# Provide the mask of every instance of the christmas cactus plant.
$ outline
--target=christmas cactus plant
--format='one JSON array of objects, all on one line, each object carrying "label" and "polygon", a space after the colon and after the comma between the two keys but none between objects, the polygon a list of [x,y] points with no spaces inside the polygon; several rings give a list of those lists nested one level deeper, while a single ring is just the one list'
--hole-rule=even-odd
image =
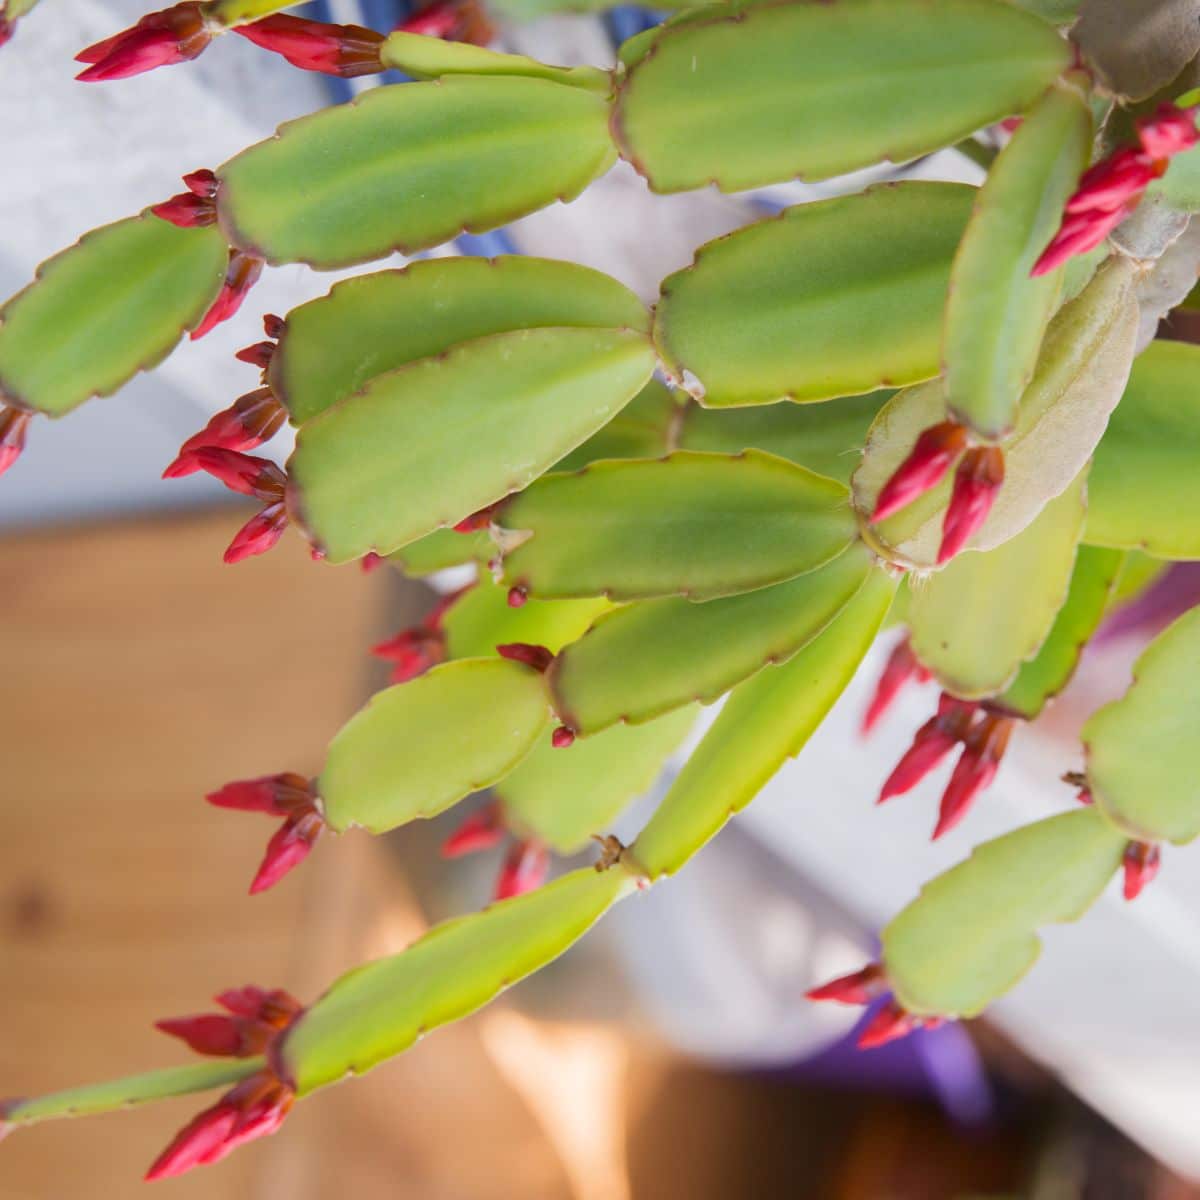
[{"label": "christmas cactus plant", "polygon": [[[437,258],[350,279],[284,316],[265,317],[266,338],[238,354],[262,380],[185,443],[166,476],[206,471],[259,506],[229,543],[227,562],[266,552],[291,527],[322,565],[390,562],[412,575],[475,562],[479,581],[374,650],[395,665],[393,679],[336,736],[315,779],[285,770],[220,786],[211,804],[276,819],[252,892],[278,884],[325,832],[378,834],[441,813],[485,788],[493,795],[446,843],[447,855],[507,844],[495,902],[345,976],[310,1003],[254,986],[220,993],[221,1012],[159,1023],[196,1052],[219,1060],[0,1105],[6,1126],[226,1088],[160,1155],[148,1177],[173,1176],[276,1129],[294,1101],[400,1053],[426,1032],[467,1015],[568,948],[613,905],[679,870],[808,740],[854,675],[899,597],[903,625],[865,722],[872,726],[908,678],[936,679],[942,695],[878,797],[894,798],[957,753],[933,834],[948,835],[995,776],[1007,744],[1061,692],[1107,610],[1147,578],[1146,562],[1200,559],[1200,346],[1154,339],[1161,318],[1185,299],[1200,270],[1200,162],[1195,115],[1200,29],[1191,0],[1165,0],[1151,22],[1116,0],[865,0],[729,2],[691,8],[622,45],[615,68],[558,67],[487,49],[482,10],[436,4],[390,35],[289,17],[276,0],[208,0],[160,11],[80,54],[82,81],[102,82],[193,58],[227,30],[308,69],[353,76],[396,67],[416,81],[373,89],[358,102],[294,121],[140,214],[86,234],[0,309],[0,471],[12,466],[33,426],[110,393],[238,310],[264,267],[299,262],[321,271],[424,250],[578,195],[622,157],[659,193],[824,179],[953,147],[988,168],[982,186],[904,179],[793,208],[698,248],[693,265],[667,278],[652,309],[602,272],[540,258]],[[1189,611],[1148,645],[1126,695],[1090,716],[1060,813],[986,843],[926,887],[883,931],[881,961],[814,990],[812,998],[862,1005],[886,994],[861,1043],[977,1014],[1031,968],[1045,924],[1078,919],[1117,873],[1132,900],[1157,872],[1162,847],[1200,834],[1200,788],[1187,756],[1200,728],[1200,611]],[[726,700],[641,834],[623,846],[608,826],[685,739],[698,709]],[[550,853],[579,851],[595,838],[599,861],[546,883]],[[287,423],[297,435],[286,469],[253,452]],[[4,35],[32,0],[7,0]]]}]

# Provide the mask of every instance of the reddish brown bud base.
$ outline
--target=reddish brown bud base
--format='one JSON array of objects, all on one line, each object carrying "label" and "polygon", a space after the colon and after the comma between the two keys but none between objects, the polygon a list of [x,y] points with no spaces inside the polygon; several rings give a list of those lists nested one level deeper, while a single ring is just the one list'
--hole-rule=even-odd
[{"label": "reddish brown bud base", "polygon": [[327,24],[281,14],[277,14],[253,23],[236,27],[234,31],[262,48],[279,54],[295,67],[346,78],[381,72],[384,68],[380,58],[380,49],[385,37],[376,31],[354,25]]},{"label": "reddish brown bud base", "polygon": [[548,850],[541,842],[533,840],[514,843],[507,854],[497,880],[494,899],[500,901],[528,893],[542,886],[548,875],[550,862]]},{"label": "reddish brown bud base", "polygon": [[501,657],[523,663],[541,673],[545,673],[555,656],[546,646],[524,643],[509,643],[497,645],[496,650]]},{"label": "reddish brown bud base", "polygon": [[202,430],[183,443],[177,457],[163,472],[163,478],[177,478],[207,469],[196,452],[202,449],[217,448],[232,452],[240,452],[255,448],[272,437],[286,421],[286,412],[269,388],[263,387],[241,397],[229,408],[213,417]]},{"label": "reddish brown bud base", "polygon": [[918,660],[912,650],[909,641],[906,637],[895,646],[881,675],[862,722],[862,733],[868,734],[888,710],[903,687],[910,681],[926,684],[933,676]]},{"label": "reddish brown bud base", "polygon": [[943,535],[937,558],[938,565],[942,565],[958,554],[987,518],[1004,478],[1004,453],[999,447],[987,446],[972,449],[966,452],[957,470],[952,493],[943,524]]},{"label": "reddish brown bud base", "polygon": [[1123,854],[1123,895],[1128,902],[1136,899],[1147,885],[1157,876],[1161,863],[1160,847],[1156,844],[1142,841],[1129,841]]},{"label": "reddish brown bud base", "polygon": [[920,434],[910,454],[887,481],[879,493],[871,520],[876,522],[882,521],[936,486],[966,447],[966,429],[955,422],[946,421],[927,429]]},{"label": "reddish brown bud base", "polygon": [[250,256],[239,250],[231,250],[225,277],[220,293],[197,327],[189,335],[191,340],[196,340],[204,336],[219,324],[236,314],[250,289],[260,276],[264,265],[263,260]]},{"label": "reddish brown bud base", "polygon": [[25,447],[28,427],[32,414],[13,408],[0,405],[0,475],[4,474],[19,458]]},{"label": "reddish brown bud base", "polygon": [[493,802],[480,809],[465,820],[444,842],[441,849],[442,857],[452,859],[494,848],[504,840],[506,832],[499,803]]},{"label": "reddish brown bud base", "polygon": [[195,59],[207,46],[213,36],[207,27],[200,3],[182,3],[144,17],[129,29],[84,49],[76,57],[76,61],[91,64],[75,78],[81,81],[92,82],[113,80],[132,76],[158,67]]}]

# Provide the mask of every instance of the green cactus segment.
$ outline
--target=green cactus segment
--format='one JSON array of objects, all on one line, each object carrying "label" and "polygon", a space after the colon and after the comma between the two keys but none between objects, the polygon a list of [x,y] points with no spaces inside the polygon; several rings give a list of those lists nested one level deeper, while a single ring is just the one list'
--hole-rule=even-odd
[{"label": "green cactus segment", "polygon": [[580,470],[594,462],[610,459],[653,458],[663,456],[672,448],[682,416],[684,396],[672,391],[656,379],[651,379],[636,397],[599,431],[555,465],[555,472],[568,472]]},{"label": "green cactus segment", "polygon": [[736,688],[632,848],[632,857],[651,879],[674,873],[718,831],[731,815],[746,807],[786,760],[798,754],[848,684],[879,629],[896,589],[895,580],[876,569],[833,622],[785,664],[768,668]]},{"label": "green cactus segment", "polygon": [[524,329],[559,327],[649,329],[649,317],[644,305],[627,289],[603,273],[573,264],[522,256],[507,256],[491,260],[469,257],[426,260],[400,270],[378,272],[339,282],[329,293],[290,312],[268,371],[267,380],[296,423],[302,423],[361,389],[379,375],[477,338]]},{"label": "green cactus segment", "polygon": [[1082,729],[1089,787],[1097,807],[1128,836],[1154,841],[1189,842],[1200,833],[1200,777],[1194,768],[1194,752],[1200,733],[1200,609],[1192,609],[1155,638],[1134,665],[1133,682],[1125,696],[1095,712]]},{"label": "green cactus segment", "polygon": [[991,168],[954,261],[946,310],[943,352],[947,407],[951,414],[983,438],[996,441],[1011,432],[1021,394],[1031,378],[1045,330],[1055,308],[1062,282],[1062,270],[1035,278],[1029,273],[1061,223],[1063,209],[1089,159],[1092,139],[1091,112],[1074,83],[1065,82],[1051,88],[1025,118]]},{"label": "green cactus segment", "polygon": [[407,575],[418,577],[429,575],[446,568],[471,563],[484,564],[495,555],[495,548],[486,530],[465,534],[458,533],[451,529],[439,529],[412,542],[386,557]]},{"label": "green cactus segment", "polygon": [[438,528],[448,526],[527,484],[603,425],[639,391],[654,370],[654,355],[646,336],[635,331],[558,328],[503,333],[456,346],[441,357],[423,359],[373,379],[367,388],[307,422],[300,431],[289,467],[293,488],[293,510],[312,538],[335,564],[373,551],[386,554]]},{"label": "green cactus segment", "polygon": [[577,853],[594,834],[604,834],[628,803],[651,788],[668,756],[677,749],[696,720],[696,706],[686,706],[644,725],[616,726],[592,738],[576,741],[568,752],[554,748],[546,734],[534,750],[495,790],[502,802],[507,821],[520,835],[540,838],[561,854]]},{"label": "green cactus segment", "polygon": [[274,263],[299,261],[326,270],[438,245],[464,231],[486,231],[559,200],[572,199],[614,162],[615,152],[608,130],[609,103],[600,95],[540,79],[460,76],[429,83],[393,85],[369,90],[361,99],[282,125],[276,136],[241,153],[220,169],[219,216],[231,242]]},{"label": "green cactus segment", "polygon": [[405,1050],[429,1030],[467,1016],[488,1003],[504,989],[554,960],[580,938],[615,902],[635,889],[633,876],[619,867],[600,873],[584,867],[532,893],[496,904],[484,911],[440,924],[401,953],[358,967],[340,978],[288,1033],[281,1049],[281,1067],[302,1095],[366,1070]]},{"label": "green cactus segment", "polygon": [[228,27],[259,20],[267,16],[287,8],[296,6],[296,0],[210,0],[202,6],[206,16],[210,21]]},{"label": "green cactus segment", "polygon": [[0,17],[12,22],[33,10],[41,0],[0,0]]},{"label": "green cactus segment", "polygon": [[513,76],[538,79],[609,95],[614,87],[611,73],[592,67],[567,68],[550,66],[523,55],[502,53],[468,43],[448,41],[434,37],[397,31],[392,33],[382,45],[380,56],[385,67],[391,67],[418,79],[429,80],[455,75],[492,76]]},{"label": "green cactus segment", "polygon": [[778,404],[720,410],[703,408],[691,402],[681,414],[678,441],[680,448],[723,453],[736,453],[746,449],[759,449],[783,458],[847,485],[858,460],[872,421],[893,392],[884,390],[817,405]]},{"label": "green cactus segment", "polygon": [[[1027,528],[1048,501],[1061,494],[1078,475],[1097,446],[1124,387],[1133,359],[1139,314],[1132,290],[1133,268],[1123,256],[1110,258],[1076,300],[1062,307],[1049,326],[1034,377],[1023,394],[1013,435],[1004,442],[1006,478],[988,517],[969,545],[972,549],[991,550]],[[852,478],[852,501],[866,523],[881,487],[910,452],[921,431],[945,419],[944,391],[940,380],[899,392],[882,410],[872,426],[860,465]],[[942,483],[884,522],[870,526],[865,535],[881,555],[907,567],[926,568],[934,566],[953,477],[949,473]]]},{"label": "green cactus segment", "polygon": [[917,897],[882,932],[883,964],[898,1001],[912,1014],[970,1018],[1016,984],[1034,964],[1042,947],[1036,931],[1047,924],[1075,921],[1091,906],[1120,865],[1126,839],[1094,809],[1084,808],[1034,823],[977,847],[968,859],[925,885]]},{"label": "green cactus segment", "polygon": [[[709,243],[698,251],[693,265],[665,279],[655,319],[655,339],[667,371],[707,407],[767,404],[780,400],[817,401],[930,378],[938,373],[942,319],[952,259],[969,215],[975,190],[965,185],[917,181],[882,185],[858,194],[799,206]],[[832,11],[813,4],[806,11]]]},{"label": "green cactus segment", "polygon": [[147,213],[97,229],[40,266],[35,281],[0,308],[0,401],[58,418],[91,397],[111,395],[136,374],[160,363],[186,330],[196,327],[220,291],[228,260],[226,241],[215,228],[180,229]]},{"label": "green cactus segment", "polygon": [[1081,545],[1078,549],[1066,599],[1037,655],[1022,665],[1014,680],[1001,695],[992,700],[991,706],[1030,720],[1035,719],[1050,700],[1060,693],[1072,677],[1084,648],[1098,627],[1109,605],[1118,578],[1122,576],[1126,555],[1119,551]]},{"label": "green cactus segment", "polygon": [[1089,486],[1089,511],[1085,537],[1090,544],[1141,550],[1153,556],[1173,560],[1200,560],[1200,529],[1194,515],[1200,508],[1200,357],[1200,347],[1180,342],[1154,341],[1135,362],[1125,392],[1098,447]]},{"label": "green cactus segment", "polygon": [[564,646],[580,637],[597,618],[611,607],[605,599],[585,599],[550,601],[531,599],[516,609],[507,603],[508,589],[482,577],[479,582],[452,605],[443,620],[447,650],[451,658],[484,657],[495,654],[497,645],[518,642],[542,645],[556,653]]},{"label": "green cactus segment", "polygon": [[1123,555],[1124,563],[1109,601],[1109,612],[1127,603],[1147,590],[1161,578],[1169,569],[1169,563],[1151,557],[1139,551],[1128,551]]},{"label": "green cactus segment", "polygon": [[700,604],[676,597],[628,605],[601,617],[581,639],[565,648],[548,671],[554,706],[564,722],[581,734],[590,735],[619,722],[642,723],[694,700],[707,704],[769,663],[784,663],[822,631],[860,589],[872,569],[873,558],[862,546],[854,546],[823,568],[770,588]]},{"label": "green cactus segment", "polygon": [[912,649],[944,689],[963,699],[983,699],[1003,690],[1045,642],[1068,595],[1076,549],[1085,514],[1085,472],[1064,492],[1049,503],[1028,527],[1005,544],[985,553],[963,553],[922,585],[912,588],[908,617]]},{"label": "green cactus segment", "polygon": [[837,0],[824,4],[794,2],[715,10],[712,18],[681,23],[661,34],[632,66],[619,90],[613,125],[623,153],[659,192],[677,192],[716,183],[724,191],[736,191],[794,178],[823,179],[885,160],[902,162],[952,144],[986,124],[1025,110],[1069,63],[1069,46],[1046,23],[999,0]]},{"label": "green cactus segment", "polygon": [[377,694],[333,739],[318,785],[326,821],[336,832],[359,826],[377,834],[416,819],[433,817],[469,795],[501,780],[528,754],[550,718],[542,676],[522,664],[495,658],[465,659],[441,665],[413,681],[391,687]]},{"label": "green cactus segment", "polygon": [[231,1085],[263,1068],[263,1060],[260,1056],[241,1060],[201,1063],[164,1069],[92,1085],[86,1085],[40,1096],[0,1103],[0,1127],[6,1124],[32,1124],[50,1119],[93,1115]]},{"label": "green cactus segment", "polygon": [[497,518],[508,539],[525,538],[503,558],[504,581],[525,587],[531,595],[553,598],[603,595],[617,601],[681,595],[700,602],[766,587],[817,568],[844,551],[857,534],[844,486],[759,450],[726,455],[681,451],[659,460],[601,462],[574,474],[548,474],[504,506]]}]

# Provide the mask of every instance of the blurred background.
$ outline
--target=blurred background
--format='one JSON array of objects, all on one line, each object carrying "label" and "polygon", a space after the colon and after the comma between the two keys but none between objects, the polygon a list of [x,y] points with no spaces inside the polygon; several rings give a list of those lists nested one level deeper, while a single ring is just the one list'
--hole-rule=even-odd
[{"label": "blurred background", "polygon": [[[1106,637],[1046,720],[1019,733],[997,783],[953,837],[927,842],[941,772],[910,797],[874,811],[878,785],[933,706],[933,689],[908,693],[868,744],[857,735],[862,708],[891,642],[885,638],[815,740],[681,876],[623,905],[570,954],[474,1018],[443,1030],[352,1086],[323,1091],[294,1112],[283,1135],[244,1149],[219,1167],[155,1186],[169,1198],[421,1200],[634,1200],[783,1197],[822,1200],[1183,1200],[1200,1177],[1200,1027],[1194,1017],[1200,962],[1200,886],[1185,853],[1169,853],[1157,883],[1132,906],[1113,888],[1079,925],[1047,930],[1044,960],[984,1021],[945,1027],[863,1055],[852,1050],[855,1011],[806,1004],[804,990],[871,957],[876,932],[930,878],[986,839],[1074,802],[1058,776],[1079,766],[1075,731],[1090,710],[1124,689],[1136,650],[1198,584],[1182,569]],[[459,815],[378,838],[325,839],[306,869],[252,902],[244,893],[263,846],[240,818],[208,809],[200,797],[226,780],[285,768],[315,774],[328,738],[386,677],[366,648],[421,616],[441,585],[312,564],[298,539],[231,569],[219,554],[245,513],[207,476],[163,482],[158,475],[185,438],[257,380],[231,353],[260,337],[260,317],[323,293],[338,276],[288,266],[267,272],[238,318],[64,423],[37,422],[25,457],[0,483],[0,734],[5,780],[0,872],[0,1094],[42,1091],[180,1061],[152,1020],[204,1009],[214,991],[254,981],[312,999],[344,968],[405,946],[434,921],[487,903],[495,857],[444,864],[436,850]],[[223,38],[195,63],[104,86],[75,85],[72,54],[143,15],[138,0],[53,0],[30,16],[0,56],[0,296],[22,288],[39,262],[91,228],[175,193],[182,172],[219,163],[284,120],[351,97],[349,85],[301,73],[237,38]],[[739,196],[654,197],[621,165],[582,198],[440,252],[547,254],[602,267],[646,296],[702,242],[788,204],[858,187],[876,175]],[[0,1148],[0,1200],[119,1200],[142,1195],[141,1171],[197,1106],[194,1098],[109,1117],[23,1129]],[[611,63],[614,45],[657,18],[624,7],[602,17],[555,17],[498,29],[498,44],[562,63]],[[310,6],[314,16],[390,28],[408,12],[397,0]],[[948,152],[902,169],[906,175],[977,180],[974,165]],[[637,829],[651,795],[615,831]]]}]

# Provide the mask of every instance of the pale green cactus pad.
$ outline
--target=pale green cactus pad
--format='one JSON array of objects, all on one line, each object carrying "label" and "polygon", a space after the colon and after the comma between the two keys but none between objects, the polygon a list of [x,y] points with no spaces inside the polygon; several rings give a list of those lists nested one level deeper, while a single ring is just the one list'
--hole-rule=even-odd
[{"label": "pale green cactus pad", "polygon": [[857,534],[845,486],[758,450],[728,456],[681,450],[660,460],[611,461],[595,464],[576,474],[547,474],[503,507],[495,521],[504,528],[503,545],[524,538],[503,556],[503,580],[546,598],[603,595],[618,601],[680,594],[698,602],[762,588],[817,568],[845,550]]},{"label": "pale green cactus pad", "polygon": [[218,207],[222,228],[234,244],[273,263],[300,261],[325,270],[380,258],[396,250],[409,253],[447,241],[463,231],[487,231],[559,199],[571,199],[613,163],[616,154],[608,132],[609,103],[601,95],[537,78],[456,76],[435,82],[387,86],[369,90],[361,99],[283,125],[276,136],[239,154],[221,168]]},{"label": "pale green cactus pad", "polygon": [[137,373],[157,365],[169,354],[185,331],[196,327],[216,298],[224,278],[228,256],[224,237],[214,228],[181,229],[148,213],[95,230],[39,267],[35,281],[0,308],[0,401],[59,418],[91,397],[111,395]]},{"label": "pale green cactus pad", "polygon": [[551,717],[542,676],[522,664],[498,658],[461,660],[440,665],[421,677],[379,692],[333,739],[318,784],[325,820],[337,832],[358,826],[376,834],[420,818],[433,817],[469,795],[501,780],[529,753]]},{"label": "pale green cactus pad", "polygon": [[486,530],[461,535],[452,529],[439,529],[412,542],[386,557],[406,574],[417,577],[425,576],[448,567],[471,563],[485,564],[495,553],[495,548]]},{"label": "pale green cactus pad", "polygon": [[706,704],[768,664],[786,661],[826,627],[859,590],[873,569],[873,556],[857,544],[823,568],[770,588],[700,604],[676,597],[627,605],[601,617],[583,637],[563,650],[548,671],[556,711],[567,725],[586,736],[621,721],[638,724],[697,699]]},{"label": "pale green cactus pad", "polygon": [[1200,681],[1200,609],[1192,609],[1155,638],[1134,666],[1134,681],[1125,696],[1094,713],[1082,730],[1088,785],[1097,808],[1130,837],[1151,841],[1190,842],[1200,831],[1200,775],[1192,768],[1191,759],[1200,731],[1200,703],[1196,697]]},{"label": "pale green cactus pad", "polygon": [[613,127],[624,154],[660,193],[682,191],[715,182],[722,190],[735,191],[792,178],[822,179],[885,160],[901,162],[951,144],[984,125],[1025,110],[1069,63],[1069,48],[1048,24],[999,0],[835,0],[831,3],[766,3],[737,8],[721,7],[665,31],[633,65],[619,90]]},{"label": "pale green cactus pad", "polygon": [[637,396],[599,431],[555,465],[555,471],[576,471],[596,461],[613,458],[620,459],[660,457],[672,449],[681,418],[683,396],[670,390],[656,379],[651,379]]},{"label": "pale green cactus pad", "polygon": [[1034,964],[1042,947],[1036,931],[1045,925],[1076,920],[1091,906],[1120,865],[1127,838],[1094,809],[1082,808],[1022,828],[977,847],[965,861],[925,885],[916,899],[882,930],[883,963],[897,999],[909,1012],[920,1015],[966,1017],[975,1015],[1018,982]]},{"label": "pale green cactus pad", "polygon": [[863,193],[795,207],[701,247],[692,266],[665,279],[656,315],[654,337],[667,371],[706,406],[766,404],[781,400],[818,401],[931,378],[938,373],[942,319],[951,264],[971,209],[974,189],[956,183],[903,182],[878,186]]},{"label": "pale green cactus pad", "polygon": [[1068,595],[1076,547],[1084,520],[1085,471],[1066,491],[1048,503],[1031,524],[1011,540],[985,553],[964,552],[927,580],[912,584],[908,616],[912,649],[945,690],[962,699],[985,699],[1003,690],[1045,642]]},{"label": "pale green cactus pad", "polygon": [[288,1033],[280,1054],[284,1070],[301,1095],[361,1072],[406,1049],[427,1031],[465,1016],[483,1006],[504,989],[560,955],[582,936],[609,907],[636,887],[633,876],[618,867],[602,873],[584,867],[532,893],[496,904],[483,912],[445,922],[400,953],[359,967],[340,978]]},{"label": "pale green cactus pad", "polygon": [[1052,87],[1028,113],[990,169],[954,261],[946,310],[943,352],[946,401],[949,412],[983,438],[996,441],[1011,432],[1021,394],[1031,378],[1046,327],[1055,308],[1062,281],[1062,269],[1034,278],[1029,273],[1059,226],[1065,204],[1089,160],[1092,136],[1092,116],[1084,95],[1072,80]]},{"label": "pale green cactus pad", "polygon": [[365,389],[304,424],[288,467],[293,483],[292,511],[332,562],[347,561],[373,550],[386,554],[442,526],[451,525],[530,482],[603,425],[639,391],[653,372],[654,354],[646,336],[635,331],[561,328],[518,331],[480,338],[377,377]]},{"label": "pale green cactus pad", "polygon": [[1085,537],[1090,544],[1141,550],[1153,556],[1175,560],[1200,558],[1200,475],[1200,346],[1162,340],[1151,343],[1135,362],[1125,392],[1098,447],[1089,487],[1089,511]]},{"label": "pale green cactus pad", "polygon": [[736,688],[630,851],[638,865],[652,879],[675,872],[720,829],[732,815],[746,806],[787,759],[798,754],[846,687],[869,648],[890,606],[896,581],[877,569],[829,625],[786,663],[766,668]]},{"label": "pale green cactus pad", "polygon": [[290,312],[267,374],[268,383],[298,425],[358,390],[383,373],[480,337],[525,329],[556,327],[649,329],[649,315],[637,297],[608,275],[573,264],[522,256],[507,256],[491,260],[469,256],[416,262],[402,270],[378,272],[339,282],[329,293]]}]

